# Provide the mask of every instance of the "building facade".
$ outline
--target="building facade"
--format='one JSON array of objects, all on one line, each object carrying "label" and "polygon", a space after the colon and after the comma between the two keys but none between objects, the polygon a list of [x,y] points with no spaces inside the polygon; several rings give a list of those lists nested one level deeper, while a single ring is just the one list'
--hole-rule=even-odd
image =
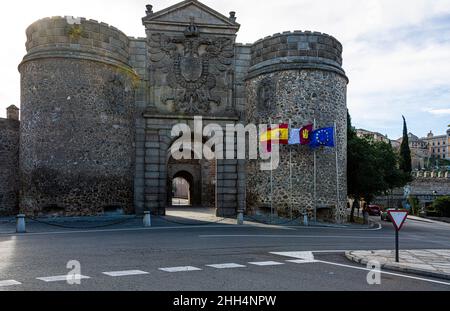
[{"label": "building facade", "polygon": [[389,143],[390,141],[386,134],[384,135],[377,132],[374,132],[363,129],[357,129],[356,132],[357,136],[361,138],[366,138],[375,142],[382,142]]},{"label": "building facade", "polygon": [[[164,214],[172,199],[173,179],[184,178],[190,185],[189,199],[195,206],[214,206],[219,216],[232,216],[239,212],[252,212],[267,205],[270,198],[279,214],[294,209],[297,214],[312,214],[317,205],[328,209],[331,220],[343,222],[346,197],[346,91],[348,80],[342,67],[342,45],[331,36],[317,32],[299,31],[278,33],[250,44],[235,43],[240,26],[233,11],[227,17],[195,0],[184,1],[157,12],[149,5],[142,21],[146,31],[146,38],[130,38],[114,27],[92,20],[63,17],[46,18],[33,23],[27,30],[27,53],[19,67],[21,78],[20,158],[18,163],[20,180],[19,206],[24,213],[38,215],[55,210],[65,215],[87,215],[101,213],[109,209],[122,208],[125,212],[140,214],[147,210],[155,214]],[[274,173],[273,186],[275,190],[269,198],[266,180],[269,174],[256,169],[257,161],[226,159],[207,160],[192,149],[193,159],[175,160],[169,152],[177,137],[172,135],[174,125],[185,124],[195,132],[196,116],[202,116],[202,126],[215,125],[280,122],[291,120],[293,126],[300,126],[316,120],[317,127],[336,125],[336,152],[324,148],[316,151],[316,197],[311,194],[314,186],[313,153],[306,147],[299,147],[288,165],[288,149],[281,148],[281,165]],[[285,179],[287,171],[293,169],[295,181]],[[227,142],[237,145],[235,136],[223,138]],[[200,130],[200,138],[205,141],[209,138]]]},{"label": "building facade", "polygon": [[450,127],[444,135],[439,135],[435,136],[431,130],[426,137],[421,139],[426,142],[428,151],[431,157],[435,158],[446,159],[450,160]]}]

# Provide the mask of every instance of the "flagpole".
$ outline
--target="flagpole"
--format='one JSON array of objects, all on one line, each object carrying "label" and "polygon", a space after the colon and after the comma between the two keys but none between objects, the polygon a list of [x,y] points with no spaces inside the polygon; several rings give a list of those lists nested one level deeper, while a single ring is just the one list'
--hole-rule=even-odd
[{"label": "flagpole", "polygon": [[[292,180],[292,150],[291,146],[287,146],[289,147],[289,172],[290,170],[289,179],[289,184],[290,192],[289,190],[290,208],[290,218],[292,221],[293,217],[293,206],[292,193],[293,189]],[[291,119],[289,119],[289,134],[291,130]]]},{"label": "flagpole", "polygon": [[[316,148],[314,148],[314,162],[313,166],[314,174],[313,186],[314,188],[313,192],[314,208],[314,221],[316,224],[317,220],[317,178],[317,174],[316,161],[317,163],[316,156]],[[314,118],[313,127],[315,128],[312,130],[316,130],[316,119]]]},{"label": "flagpole", "polygon": [[[270,194],[271,192],[270,199],[270,208],[271,212],[270,217],[270,223],[274,222],[273,221],[273,160],[272,145],[272,141],[271,139],[269,140],[270,144],[271,155],[270,158]],[[271,130],[272,128],[272,122],[270,117],[269,119],[269,126]],[[272,138],[272,133],[268,133],[270,134],[270,138]]]},{"label": "flagpole", "polygon": [[336,169],[336,184],[337,206],[336,211],[340,210],[339,209],[340,200],[339,197],[339,176],[338,157],[338,152],[337,137],[337,133],[336,122],[334,122],[334,137],[335,151]]}]

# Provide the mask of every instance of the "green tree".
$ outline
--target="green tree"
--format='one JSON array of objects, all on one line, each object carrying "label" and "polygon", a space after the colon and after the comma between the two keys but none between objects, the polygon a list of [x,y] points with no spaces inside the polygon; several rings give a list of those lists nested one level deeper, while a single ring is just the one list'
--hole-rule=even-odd
[{"label": "green tree", "polygon": [[348,194],[354,201],[351,211],[350,217],[350,221],[354,222],[354,213],[355,209],[359,209],[360,201],[363,198],[369,205],[376,195],[384,194],[394,188],[404,186],[407,182],[410,174],[405,173],[398,168],[399,157],[394,151],[390,143],[369,141],[368,139],[357,137],[355,131],[351,125],[351,121],[348,121],[348,151],[347,155],[348,159]]},{"label": "green tree", "polygon": [[405,117],[403,115],[403,137],[400,149],[400,169],[404,172],[410,174],[412,170],[411,153],[411,151],[409,147],[409,142],[407,126]]},{"label": "green tree", "polygon": [[450,196],[442,196],[444,197],[437,198],[433,203],[433,209],[437,210],[439,212],[440,216],[446,217],[450,217]]}]

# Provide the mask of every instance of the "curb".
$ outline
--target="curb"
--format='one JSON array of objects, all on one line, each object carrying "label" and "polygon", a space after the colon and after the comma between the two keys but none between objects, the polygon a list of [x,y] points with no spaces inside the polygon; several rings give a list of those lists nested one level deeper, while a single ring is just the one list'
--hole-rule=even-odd
[{"label": "curb", "polygon": [[[414,274],[422,276],[432,277],[441,279],[450,280],[450,274],[435,272],[427,270],[414,268],[402,267],[397,266],[390,263],[383,263],[380,268],[387,270]],[[366,258],[356,256],[351,253],[354,251],[346,251],[345,254],[346,258],[354,262],[362,265],[366,265],[370,261]]]},{"label": "curb", "polygon": [[439,224],[439,221],[437,221],[429,219],[417,217],[411,218],[409,215],[407,219],[408,220],[409,218],[409,220],[421,222],[428,223],[434,223],[438,222]]}]

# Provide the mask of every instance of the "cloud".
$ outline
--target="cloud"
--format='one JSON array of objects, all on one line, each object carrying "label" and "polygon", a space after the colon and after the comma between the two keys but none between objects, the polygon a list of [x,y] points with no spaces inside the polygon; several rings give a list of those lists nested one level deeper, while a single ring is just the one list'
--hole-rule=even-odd
[{"label": "cloud", "polygon": [[429,110],[428,112],[435,115],[450,115],[450,109],[431,109],[433,110]]}]

